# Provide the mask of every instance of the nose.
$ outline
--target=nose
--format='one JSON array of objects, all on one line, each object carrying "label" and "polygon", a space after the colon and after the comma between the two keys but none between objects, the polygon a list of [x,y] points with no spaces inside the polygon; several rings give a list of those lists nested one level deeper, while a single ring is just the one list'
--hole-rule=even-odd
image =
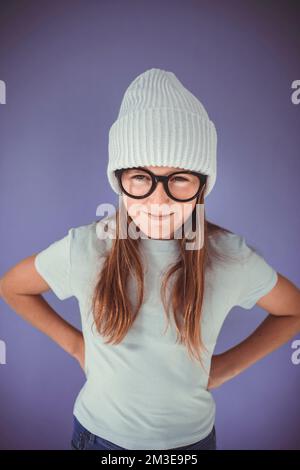
[{"label": "nose", "polygon": [[162,181],[159,181],[154,191],[149,197],[149,201],[152,203],[160,204],[164,203],[168,203],[170,201],[169,197],[165,191]]}]

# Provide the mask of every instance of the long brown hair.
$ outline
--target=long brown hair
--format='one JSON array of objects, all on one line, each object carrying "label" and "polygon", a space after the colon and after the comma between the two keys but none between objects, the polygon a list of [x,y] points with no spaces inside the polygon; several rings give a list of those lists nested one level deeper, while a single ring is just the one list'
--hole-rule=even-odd
[{"label": "long brown hair", "polygon": [[[142,305],[144,297],[144,274],[140,254],[139,240],[128,237],[124,238],[120,237],[119,226],[120,211],[116,210],[116,233],[110,250],[107,254],[95,285],[92,300],[92,310],[95,324],[98,332],[102,335],[108,337],[107,343],[118,344],[123,339],[134,322]],[[211,265],[213,258],[224,259],[223,253],[215,250],[214,245],[210,243],[210,237],[220,233],[232,233],[231,231],[207,220],[204,212],[204,241],[201,249],[185,250],[186,236],[178,240],[179,256],[177,260],[166,273],[163,279],[160,294],[168,321],[170,320],[170,307],[172,307],[177,333],[177,341],[184,342],[190,356],[196,358],[203,365],[201,354],[203,349],[208,350],[202,341],[200,320],[202,313],[206,268]],[[137,289],[137,299],[136,308],[132,305],[127,291],[128,279],[131,274],[136,281]],[[173,275],[175,278],[173,288],[168,303],[166,294],[168,282]],[[127,228],[133,220],[127,212],[126,217]],[[192,214],[193,219],[196,215],[196,205]],[[200,201],[203,205],[203,195],[201,194]]]}]

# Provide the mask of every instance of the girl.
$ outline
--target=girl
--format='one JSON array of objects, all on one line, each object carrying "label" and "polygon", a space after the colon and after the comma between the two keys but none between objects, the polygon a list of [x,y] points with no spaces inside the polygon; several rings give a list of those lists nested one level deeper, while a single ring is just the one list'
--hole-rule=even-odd
[{"label": "girl", "polygon": [[[150,69],[136,78],[126,90],[118,118],[110,130],[107,176],[112,188],[119,196],[119,207],[116,213],[91,223],[70,229],[66,235],[40,252],[21,261],[1,278],[1,294],[14,310],[53,339],[79,362],[86,376],[86,381],[75,402],[73,412],[74,427],[71,442],[72,449],[179,449],[216,449],[215,404],[211,391],[287,341],[300,330],[300,297],[298,288],[272,268],[241,236],[208,221],[205,216],[204,200],[213,188],[216,178],[216,130],[203,106],[180,82],[173,73],[158,69]],[[235,305],[250,309],[256,303],[271,314],[247,339],[221,354],[213,355],[218,335],[226,316]],[[82,323],[82,333],[59,316],[40,295],[50,288],[62,300],[74,296],[78,299]]]}]

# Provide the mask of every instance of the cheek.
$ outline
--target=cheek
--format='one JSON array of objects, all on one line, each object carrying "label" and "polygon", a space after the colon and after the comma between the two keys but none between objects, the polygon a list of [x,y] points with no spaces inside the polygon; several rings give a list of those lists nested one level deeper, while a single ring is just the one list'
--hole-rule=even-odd
[{"label": "cheek", "polygon": [[125,195],[123,197],[123,202],[126,209],[131,218],[134,220],[140,217],[140,215],[143,210],[143,206],[141,203],[134,199],[130,198]]},{"label": "cheek", "polygon": [[190,216],[193,211],[195,204],[190,202],[182,204],[181,204],[174,206],[175,210],[175,218],[178,224],[179,223],[184,223]]}]

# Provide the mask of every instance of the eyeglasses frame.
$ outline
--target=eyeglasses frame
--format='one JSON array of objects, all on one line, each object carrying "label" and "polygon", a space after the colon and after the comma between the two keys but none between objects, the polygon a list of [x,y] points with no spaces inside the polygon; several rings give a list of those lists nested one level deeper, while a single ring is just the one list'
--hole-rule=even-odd
[{"label": "eyeglasses frame", "polygon": [[[115,170],[115,176],[117,177],[120,187],[124,193],[128,196],[132,198],[139,199],[143,199],[148,196],[152,194],[155,190],[157,186],[158,182],[162,182],[166,193],[171,199],[180,202],[187,202],[192,200],[196,198],[202,190],[207,180],[207,175],[195,171],[185,170],[178,171],[168,174],[170,175],[159,175],[155,174],[151,171],[143,167],[137,166],[139,167],[131,167],[119,169]],[[142,196],[135,196],[131,194],[126,191],[122,184],[122,173],[129,169],[139,169],[149,174],[152,180],[152,186],[149,192]],[[193,196],[187,199],[179,199],[174,197],[170,192],[168,186],[168,182],[170,178],[177,174],[190,174],[194,175],[198,177],[200,181],[200,185],[197,193]]]}]

